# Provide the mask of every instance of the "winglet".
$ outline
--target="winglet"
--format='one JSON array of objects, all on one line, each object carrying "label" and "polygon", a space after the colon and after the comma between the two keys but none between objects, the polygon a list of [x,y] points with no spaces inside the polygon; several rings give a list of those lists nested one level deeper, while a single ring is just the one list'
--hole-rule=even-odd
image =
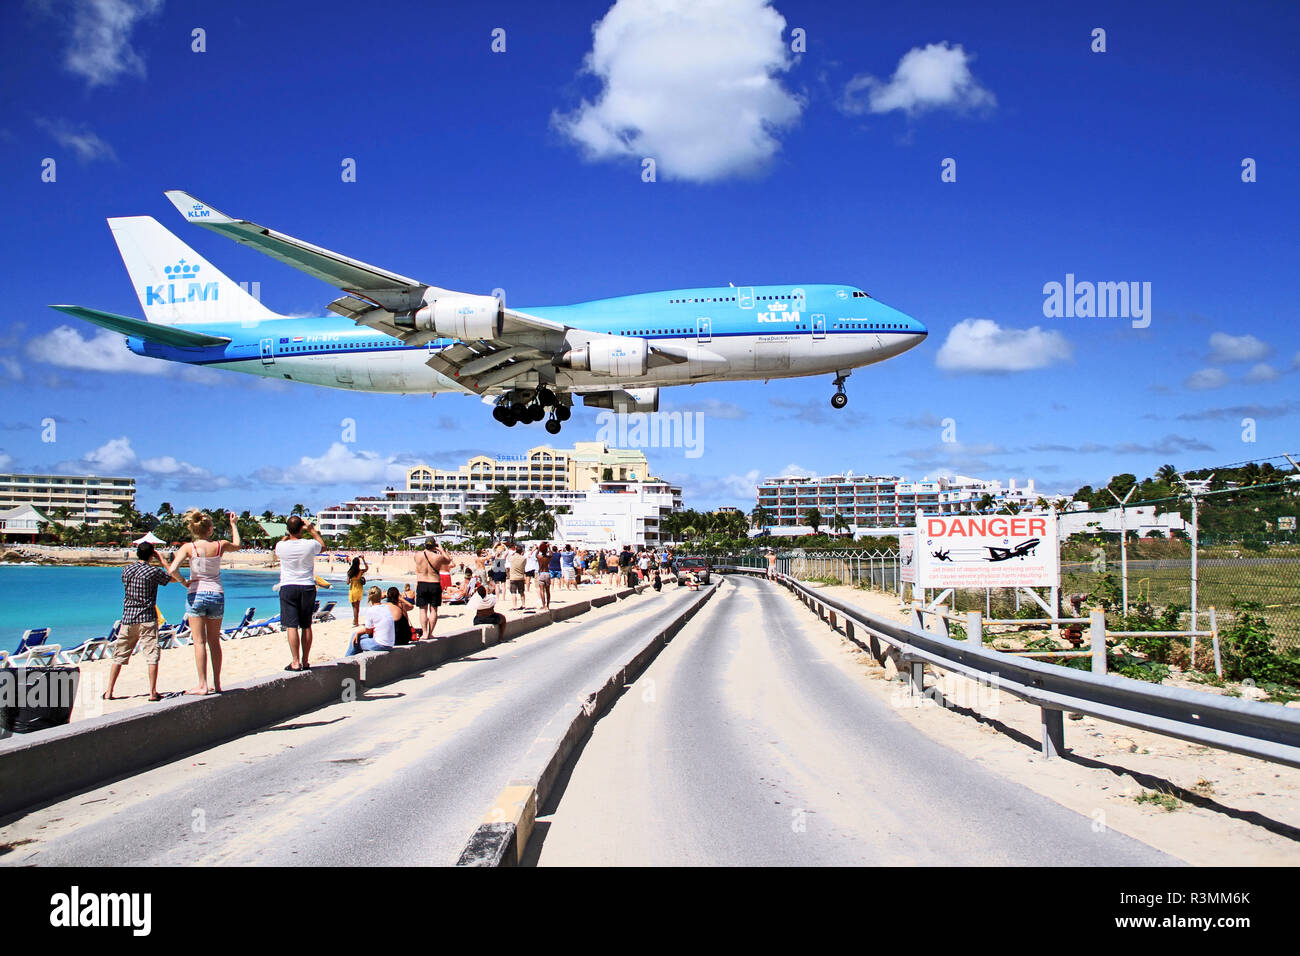
[{"label": "winglet", "polygon": [[165,195],[186,219],[197,224],[218,224],[233,223],[238,221],[218,211],[183,190],[166,190]]}]

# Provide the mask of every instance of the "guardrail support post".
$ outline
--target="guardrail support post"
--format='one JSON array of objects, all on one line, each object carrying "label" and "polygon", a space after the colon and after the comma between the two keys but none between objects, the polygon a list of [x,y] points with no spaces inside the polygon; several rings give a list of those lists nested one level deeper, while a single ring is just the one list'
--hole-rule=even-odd
[{"label": "guardrail support post", "polygon": [[982,614],[978,611],[970,611],[967,616],[967,640],[972,642],[978,647],[983,645],[983,619]]},{"label": "guardrail support post", "polygon": [[1092,654],[1091,661],[1093,674],[1105,674],[1107,669],[1105,629],[1105,615],[1103,610],[1095,609],[1090,612],[1090,637]]},{"label": "guardrail support post", "polygon": [[1058,710],[1040,707],[1042,731],[1042,752],[1045,758],[1051,758],[1059,755],[1064,749],[1064,733],[1063,712]]},{"label": "guardrail support post", "polygon": [[1212,643],[1216,675],[1222,679],[1222,667],[1220,653],[1220,648],[1215,607],[1211,606],[1209,612],[1210,627],[1212,634]]},{"label": "guardrail support post", "polygon": [[924,696],[924,662],[920,661],[913,661],[908,668],[908,672],[909,690],[911,694],[919,696]]}]

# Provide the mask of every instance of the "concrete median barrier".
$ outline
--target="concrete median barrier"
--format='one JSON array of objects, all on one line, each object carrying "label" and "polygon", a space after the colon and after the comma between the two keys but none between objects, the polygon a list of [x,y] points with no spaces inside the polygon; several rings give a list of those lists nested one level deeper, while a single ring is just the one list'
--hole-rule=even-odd
[{"label": "concrete median barrier", "polygon": [[[598,720],[664,647],[715,593],[716,585],[704,586],[668,624],[655,632],[627,662],[584,694],[576,712],[567,708],[551,719],[529,748],[513,777],[479,826],[470,837],[456,865],[465,866],[514,866],[524,857],[539,807],[545,805],[566,763]],[[622,596],[630,596],[634,590],[628,589]]]},{"label": "concrete median barrier", "polygon": [[360,693],[361,666],[353,660],[313,666],[309,671],[255,679],[230,686],[222,694],[203,697],[179,697],[123,713],[108,715],[0,741],[0,814],[6,814],[201,749]]}]

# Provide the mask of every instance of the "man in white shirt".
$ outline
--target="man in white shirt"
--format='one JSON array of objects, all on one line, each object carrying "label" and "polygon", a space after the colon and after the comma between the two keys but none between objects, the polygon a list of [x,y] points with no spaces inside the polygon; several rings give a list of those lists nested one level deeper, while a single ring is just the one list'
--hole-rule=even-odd
[{"label": "man in white shirt", "polygon": [[396,640],[394,612],[390,608],[394,606],[383,603],[384,595],[379,587],[373,585],[368,592],[369,605],[364,613],[362,625],[354,629],[353,638],[345,656],[354,656],[362,652],[377,651],[389,651],[395,648]]},{"label": "man in white shirt", "polygon": [[[286,628],[292,662],[285,669],[289,671],[308,670],[312,638],[312,621],[316,600],[316,592],[314,564],[324,545],[321,535],[310,522],[305,522],[300,516],[292,515],[285,524],[289,535],[275,546],[275,552],[280,565],[280,590],[281,625]],[[302,537],[304,530],[311,538]]]}]

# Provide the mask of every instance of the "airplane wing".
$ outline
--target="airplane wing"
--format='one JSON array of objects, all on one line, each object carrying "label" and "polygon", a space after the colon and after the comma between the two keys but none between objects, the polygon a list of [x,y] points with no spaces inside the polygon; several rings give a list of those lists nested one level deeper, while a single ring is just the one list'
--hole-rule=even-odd
[{"label": "airplane wing", "polygon": [[[168,190],[165,195],[190,222],[216,232],[339,288],[346,294],[329,305],[330,311],[417,346],[436,338],[458,338],[456,346],[431,354],[427,364],[475,395],[505,388],[516,378],[535,371],[543,383],[554,385],[554,356],[598,339],[626,342],[626,338],[580,329],[502,306],[494,333],[480,338],[449,336],[400,324],[398,318],[440,299],[465,295],[362,262],[246,220],[234,219],[181,190]],[[681,363],[688,358],[669,349],[653,348],[649,357],[650,366]]]},{"label": "airplane wing", "polygon": [[149,322],[95,309],[71,305],[52,305],[51,308],[107,329],[147,341],[182,348],[202,348],[226,345],[232,340],[228,337],[213,336],[176,327]]}]

